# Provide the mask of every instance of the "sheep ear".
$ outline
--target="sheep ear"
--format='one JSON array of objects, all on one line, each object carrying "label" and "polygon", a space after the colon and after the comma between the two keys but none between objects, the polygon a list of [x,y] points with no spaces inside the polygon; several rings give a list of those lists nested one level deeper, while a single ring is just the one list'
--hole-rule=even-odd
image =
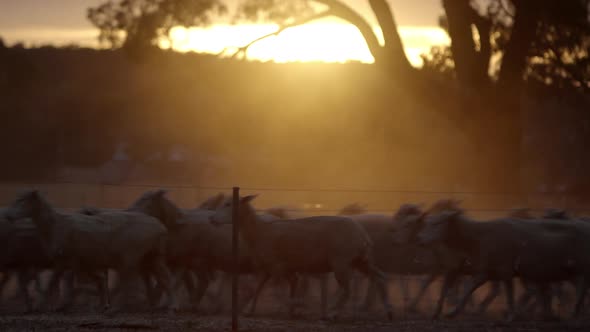
[{"label": "sheep ear", "polygon": [[255,195],[251,195],[245,196],[240,199],[240,203],[243,204],[247,204],[254,200],[258,195],[257,194]]},{"label": "sheep ear", "polygon": [[156,191],[155,195],[161,197],[165,196],[168,192],[168,190],[164,189],[160,189]]}]

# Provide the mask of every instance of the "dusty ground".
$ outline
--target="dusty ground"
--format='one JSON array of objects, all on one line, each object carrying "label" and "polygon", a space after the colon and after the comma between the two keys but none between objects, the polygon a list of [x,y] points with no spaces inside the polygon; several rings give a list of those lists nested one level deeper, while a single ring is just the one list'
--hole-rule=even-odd
[{"label": "dusty ground", "polygon": [[[590,321],[564,322],[517,322],[508,324],[490,319],[486,320],[478,319],[464,319],[457,321],[443,321],[433,322],[423,319],[408,319],[389,322],[375,317],[357,318],[348,317],[336,323],[319,321],[315,319],[302,319],[296,320],[283,317],[270,318],[266,317],[257,318],[242,318],[240,323],[241,331],[367,331],[375,332],[384,331],[406,331],[410,332],[433,331],[446,331],[450,332],[469,331],[495,332],[508,331],[522,332],[535,331],[590,331]],[[229,331],[232,324],[228,316],[201,316],[189,314],[178,314],[174,315],[160,314],[124,314],[113,317],[93,314],[33,314],[31,315],[9,315],[0,317],[0,331],[93,331],[97,332],[108,331]]]},{"label": "dusty ground", "polygon": [[[499,313],[504,309],[503,300],[496,301],[491,313],[485,317],[467,314],[456,320],[431,321],[427,318],[432,309],[435,293],[426,297],[420,309],[423,314],[408,314],[403,311],[403,301],[393,286],[391,292],[396,317],[393,322],[388,322],[379,307],[372,313],[353,313],[352,308],[337,321],[329,322],[320,320],[318,299],[314,296],[310,300],[310,306],[301,310],[298,320],[289,318],[284,307],[277,303],[287,294],[268,292],[261,300],[259,307],[260,314],[254,317],[240,317],[240,331],[349,331],[353,332],[368,331],[372,332],[391,331],[424,332],[431,331],[461,332],[466,331],[483,332],[590,331],[590,315],[576,321],[548,322],[525,320],[505,324]],[[119,331],[230,331],[231,322],[229,313],[215,314],[209,309],[205,308],[202,314],[184,312],[175,314],[157,313],[146,311],[135,313],[125,313],[109,316],[97,313],[97,300],[95,296],[81,296],[68,314],[58,313],[46,313],[20,314],[24,309],[23,303],[16,295],[15,289],[11,286],[12,290],[5,293],[0,305],[0,332],[23,331],[94,331],[98,332]],[[563,317],[567,317],[571,306],[556,306],[555,310]]]}]

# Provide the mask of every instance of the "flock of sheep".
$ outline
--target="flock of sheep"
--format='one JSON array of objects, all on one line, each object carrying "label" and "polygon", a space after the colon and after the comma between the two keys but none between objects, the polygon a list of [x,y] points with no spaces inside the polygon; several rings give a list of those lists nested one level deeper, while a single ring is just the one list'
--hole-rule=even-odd
[{"label": "flock of sheep", "polygon": [[[248,311],[255,312],[258,297],[269,280],[288,281],[290,296],[289,313],[293,314],[304,299],[300,286],[310,278],[319,279],[321,288],[321,314],[323,318],[337,317],[350,299],[354,279],[366,278],[368,286],[363,307],[368,311],[379,298],[389,319],[393,319],[393,309],[390,302],[387,281],[391,275],[426,276],[420,290],[407,309],[414,310],[434,279],[442,277],[443,281],[433,317],[439,317],[445,301],[458,284],[467,285],[458,303],[448,316],[457,316],[472,300],[472,293],[485,283],[491,283],[490,292],[480,307],[481,312],[504,289],[508,319],[527,314],[535,304],[541,304],[543,318],[555,318],[551,300],[562,292],[563,285],[575,285],[576,297],[573,316],[581,313],[590,279],[590,222],[581,218],[571,218],[564,211],[552,210],[541,217],[534,217],[525,210],[516,210],[505,217],[487,221],[476,221],[467,216],[456,200],[440,200],[427,209],[406,203],[393,215],[367,214],[355,204],[343,209],[338,216],[290,217],[284,209],[255,210],[252,203],[256,196],[247,196],[239,198],[240,248],[239,264],[235,267],[232,257],[232,198],[221,194],[212,197],[194,209],[180,209],[168,198],[164,190],[148,191],[127,209],[84,208],[71,214],[55,209],[39,191],[32,190],[19,195],[12,205],[0,210],[0,240],[3,246],[0,265],[4,273],[0,286],[13,274],[17,277],[18,290],[29,311],[35,310],[28,287],[42,269],[52,271],[47,287],[39,286],[44,305],[58,292],[63,295],[60,308],[65,309],[72,305],[76,294],[75,281],[85,279],[95,284],[102,308],[111,312],[122,310],[116,306],[140,280],[150,306],[175,311],[179,309],[179,289],[184,285],[193,310],[197,309],[217,273],[257,275],[257,286]],[[329,294],[327,286],[333,275],[339,290],[333,308],[328,310]],[[109,288],[108,270],[116,272],[118,283]],[[520,282],[522,293],[515,304],[514,281]],[[62,282],[66,288],[59,292]]]}]

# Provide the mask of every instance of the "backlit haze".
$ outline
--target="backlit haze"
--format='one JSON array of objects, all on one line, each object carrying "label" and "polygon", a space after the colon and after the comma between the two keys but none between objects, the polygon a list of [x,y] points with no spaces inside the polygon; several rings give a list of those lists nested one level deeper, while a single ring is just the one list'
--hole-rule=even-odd
[{"label": "backlit haze", "polygon": [[[98,46],[96,40],[97,30],[92,28],[85,18],[86,8],[101,3],[101,0],[55,0],[47,1],[25,0],[14,1],[0,0],[0,36],[8,43],[22,42],[27,46],[37,46],[47,44],[61,45],[72,44],[94,47]],[[256,44],[249,49],[248,55],[250,59],[281,62],[302,61],[316,61],[335,62],[358,61],[370,63],[373,59],[361,35],[354,26],[332,19],[327,19],[287,30],[276,37],[271,37]],[[217,22],[211,26],[191,29],[177,28],[172,31],[172,44],[164,40],[160,46],[184,52],[191,51],[231,55],[236,48],[244,45],[252,40],[276,30],[276,24],[249,24],[233,25]],[[427,52],[432,45],[449,44],[449,39],[446,32],[436,26],[436,20],[441,11],[439,1],[433,0],[423,1],[413,6],[404,1],[390,1],[400,26],[400,32],[410,61],[415,65],[421,65],[420,54]],[[373,19],[364,1],[345,1],[370,19]]]},{"label": "backlit haze", "polygon": [[[373,59],[360,32],[352,25],[332,21],[312,23],[283,31],[278,37],[273,36],[256,43],[248,51],[248,57],[252,59],[271,60],[278,62],[303,61],[318,61],[335,62],[358,61],[370,63]],[[171,47],[180,51],[193,51],[220,53],[232,54],[238,46],[242,46],[259,37],[271,33],[277,29],[277,25],[253,25],[227,26],[219,25],[208,28],[201,28],[189,29],[179,28],[172,31],[172,45],[166,41],[162,43],[164,47]],[[404,41],[407,55],[414,65],[421,65],[420,54],[426,53],[432,45],[448,44],[449,40],[447,34],[442,29],[433,27],[400,27],[400,33]]]}]

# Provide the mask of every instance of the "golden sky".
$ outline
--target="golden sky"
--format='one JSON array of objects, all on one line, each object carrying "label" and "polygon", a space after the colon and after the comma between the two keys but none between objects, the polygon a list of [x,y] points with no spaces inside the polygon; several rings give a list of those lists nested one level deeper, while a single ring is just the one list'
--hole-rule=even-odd
[{"label": "golden sky", "polygon": [[[360,32],[354,26],[334,21],[323,21],[309,24],[284,31],[277,37],[270,37],[255,44],[248,51],[248,58],[266,61],[271,60],[278,62],[303,61],[320,61],[335,62],[358,61],[370,63],[373,59]],[[259,37],[275,31],[277,27],[271,24],[265,25],[239,25],[238,26],[218,25],[209,28],[177,29],[172,32],[173,44],[163,43],[164,47],[171,47],[179,51],[194,51],[216,53],[224,52],[228,55],[233,54],[238,46],[242,46]],[[449,44],[449,38],[443,30],[437,27],[403,26],[400,31],[408,57],[414,65],[421,65],[420,54],[427,52],[431,45]],[[380,30],[375,31],[380,37]]]},{"label": "golden sky", "polygon": [[[9,43],[21,41],[28,45],[51,44],[60,45],[74,43],[86,46],[96,46],[97,31],[85,20],[85,9],[104,1],[100,0],[0,0],[0,35]],[[371,63],[372,58],[359,32],[353,26],[334,20],[323,20],[308,25],[287,30],[277,37],[272,37],[257,44],[250,49],[249,57],[253,59],[272,60],[279,62],[294,61],[320,61],[341,62],[353,60]],[[404,0],[389,0],[400,27],[400,31],[409,60],[416,65],[421,65],[420,54],[428,51],[432,45],[449,44],[449,39],[445,32],[436,26],[438,17],[442,12],[439,0],[408,1]],[[193,51],[219,53],[225,49],[229,51],[247,43],[251,40],[273,31],[276,27],[270,24],[253,24],[233,26],[218,21],[215,25],[206,28],[180,29],[174,31],[173,48],[180,51]],[[366,0],[342,0],[373,21]],[[233,0],[226,0],[231,4]]]}]

